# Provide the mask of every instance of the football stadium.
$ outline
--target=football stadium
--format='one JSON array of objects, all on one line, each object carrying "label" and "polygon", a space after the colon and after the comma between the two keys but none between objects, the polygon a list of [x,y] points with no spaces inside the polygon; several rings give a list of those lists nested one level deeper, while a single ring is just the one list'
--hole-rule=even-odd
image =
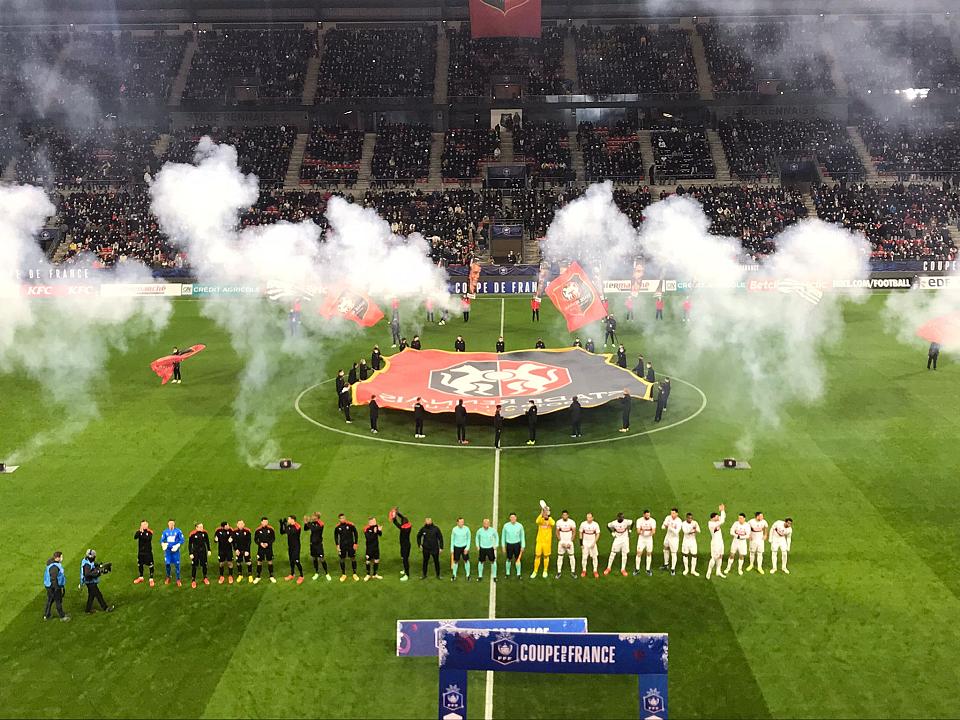
[{"label": "football stadium", "polygon": [[960,8],[948,0],[583,0],[270,0],[0,0],[0,34],[0,717],[23,718],[655,718],[947,718],[960,716],[960,574],[956,573],[960,399]]}]

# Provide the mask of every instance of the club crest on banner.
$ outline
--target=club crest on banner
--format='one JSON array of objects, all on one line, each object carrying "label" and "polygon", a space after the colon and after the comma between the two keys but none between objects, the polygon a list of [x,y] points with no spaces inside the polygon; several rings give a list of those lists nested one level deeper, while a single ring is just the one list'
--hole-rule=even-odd
[{"label": "club crest on banner", "polygon": [[496,641],[491,645],[492,660],[497,663],[504,666],[517,662],[518,658],[518,645],[508,633],[502,635],[498,635]]},{"label": "club crest on banner", "polygon": [[565,368],[533,361],[503,361],[489,362],[465,362],[449,368],[431,371],[429,385],[432,390],[470,397],[520,397],[551,392],[569,385],[571,380],[569,371]]}]

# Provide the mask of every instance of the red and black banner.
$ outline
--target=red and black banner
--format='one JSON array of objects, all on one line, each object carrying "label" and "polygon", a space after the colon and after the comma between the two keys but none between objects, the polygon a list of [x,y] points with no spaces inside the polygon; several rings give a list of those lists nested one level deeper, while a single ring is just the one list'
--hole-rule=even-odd
[{"label": "red and black banner", "polygon": [[578,263],[574,262],[548,285],[545,292],[566,320],[568,331],[573,332],[588,324],[601,320],[606,316],[599,291]]},{"label": "red and black banner", "polygon": [[385,315],[382,311],[370,297],[363,293],[344,290],[329,292],[318,311],[321,316],[327,319],[337,316],[347,319],[363,327],[371,327],[377,324]]},{"label": "red and black banner", "polygon": [[161,379],[161,384],[164,385],[169,381],[173,374],[173,366],[197,354],[207,347],[203,344],[197,344],[180,353],[179,355],[170,355],[159,358],[151,363],[151,368]]},{"label": "red and black banner", "polygon": [[541,0],[470,0],[470,14],[472,38],[499,37],[522,37],[541,38]]},{"label": "red and black banner", "polygon": [[575,395],[583,407],[595,407],[620,398],[626,389],[635,399],[652,400],[653,385],[611,362],[611,355],[588,353],[578,347],[559,350],[527,350],[502,353],[458,353],[439,350],[406,350],[385,359],[385,367],[370,378],[353,386],[354,404],[367,404],[373,394],[381,407],[412,410],[418,396],[428,413],[453,412],[458,400],[463,400],[468,412],[492,416],[498,403],[505,419],[523,416],[530,400],[535,400],[540,414],[567,409]]}]

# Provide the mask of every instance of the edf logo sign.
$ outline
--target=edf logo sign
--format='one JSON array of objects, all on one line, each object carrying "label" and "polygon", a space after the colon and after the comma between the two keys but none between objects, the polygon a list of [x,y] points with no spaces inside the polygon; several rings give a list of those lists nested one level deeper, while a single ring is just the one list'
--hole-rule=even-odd
[{"label": "edf logo sign", "polygon": [[508,636],[499,636],[496,642],[492,644],[491,649],[493,661],[501,665],[506,666],[516,662],[518,658],[518,644]]}]

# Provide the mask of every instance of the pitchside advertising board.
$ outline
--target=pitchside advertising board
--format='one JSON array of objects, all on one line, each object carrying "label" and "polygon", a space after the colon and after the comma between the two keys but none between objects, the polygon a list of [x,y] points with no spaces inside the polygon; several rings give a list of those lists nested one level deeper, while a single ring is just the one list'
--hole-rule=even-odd
[{"label": "pitchside advertising board", "polygon": [[462,629],[484,629],[505,632],[562,633],[587,633],[587,618],[499,618],[493,619],[479,618],[475,619],[441,620],[431,619],[397,620],[397,656],[406,657],[436,657],[440,644],[440,636],[443,631]]},{"label": "pitchside advertising board", "polygon": [[666,720],[668,716],[668,636],[664,634],[614,634],[610,633],[548,634],[459,629],[442,631],[440,635],[439,668],[438,719],[443,720],[464,720],[467,716],[467,671],[482,671],[563,674],[638,675],[639,717],[648,720]]}]

